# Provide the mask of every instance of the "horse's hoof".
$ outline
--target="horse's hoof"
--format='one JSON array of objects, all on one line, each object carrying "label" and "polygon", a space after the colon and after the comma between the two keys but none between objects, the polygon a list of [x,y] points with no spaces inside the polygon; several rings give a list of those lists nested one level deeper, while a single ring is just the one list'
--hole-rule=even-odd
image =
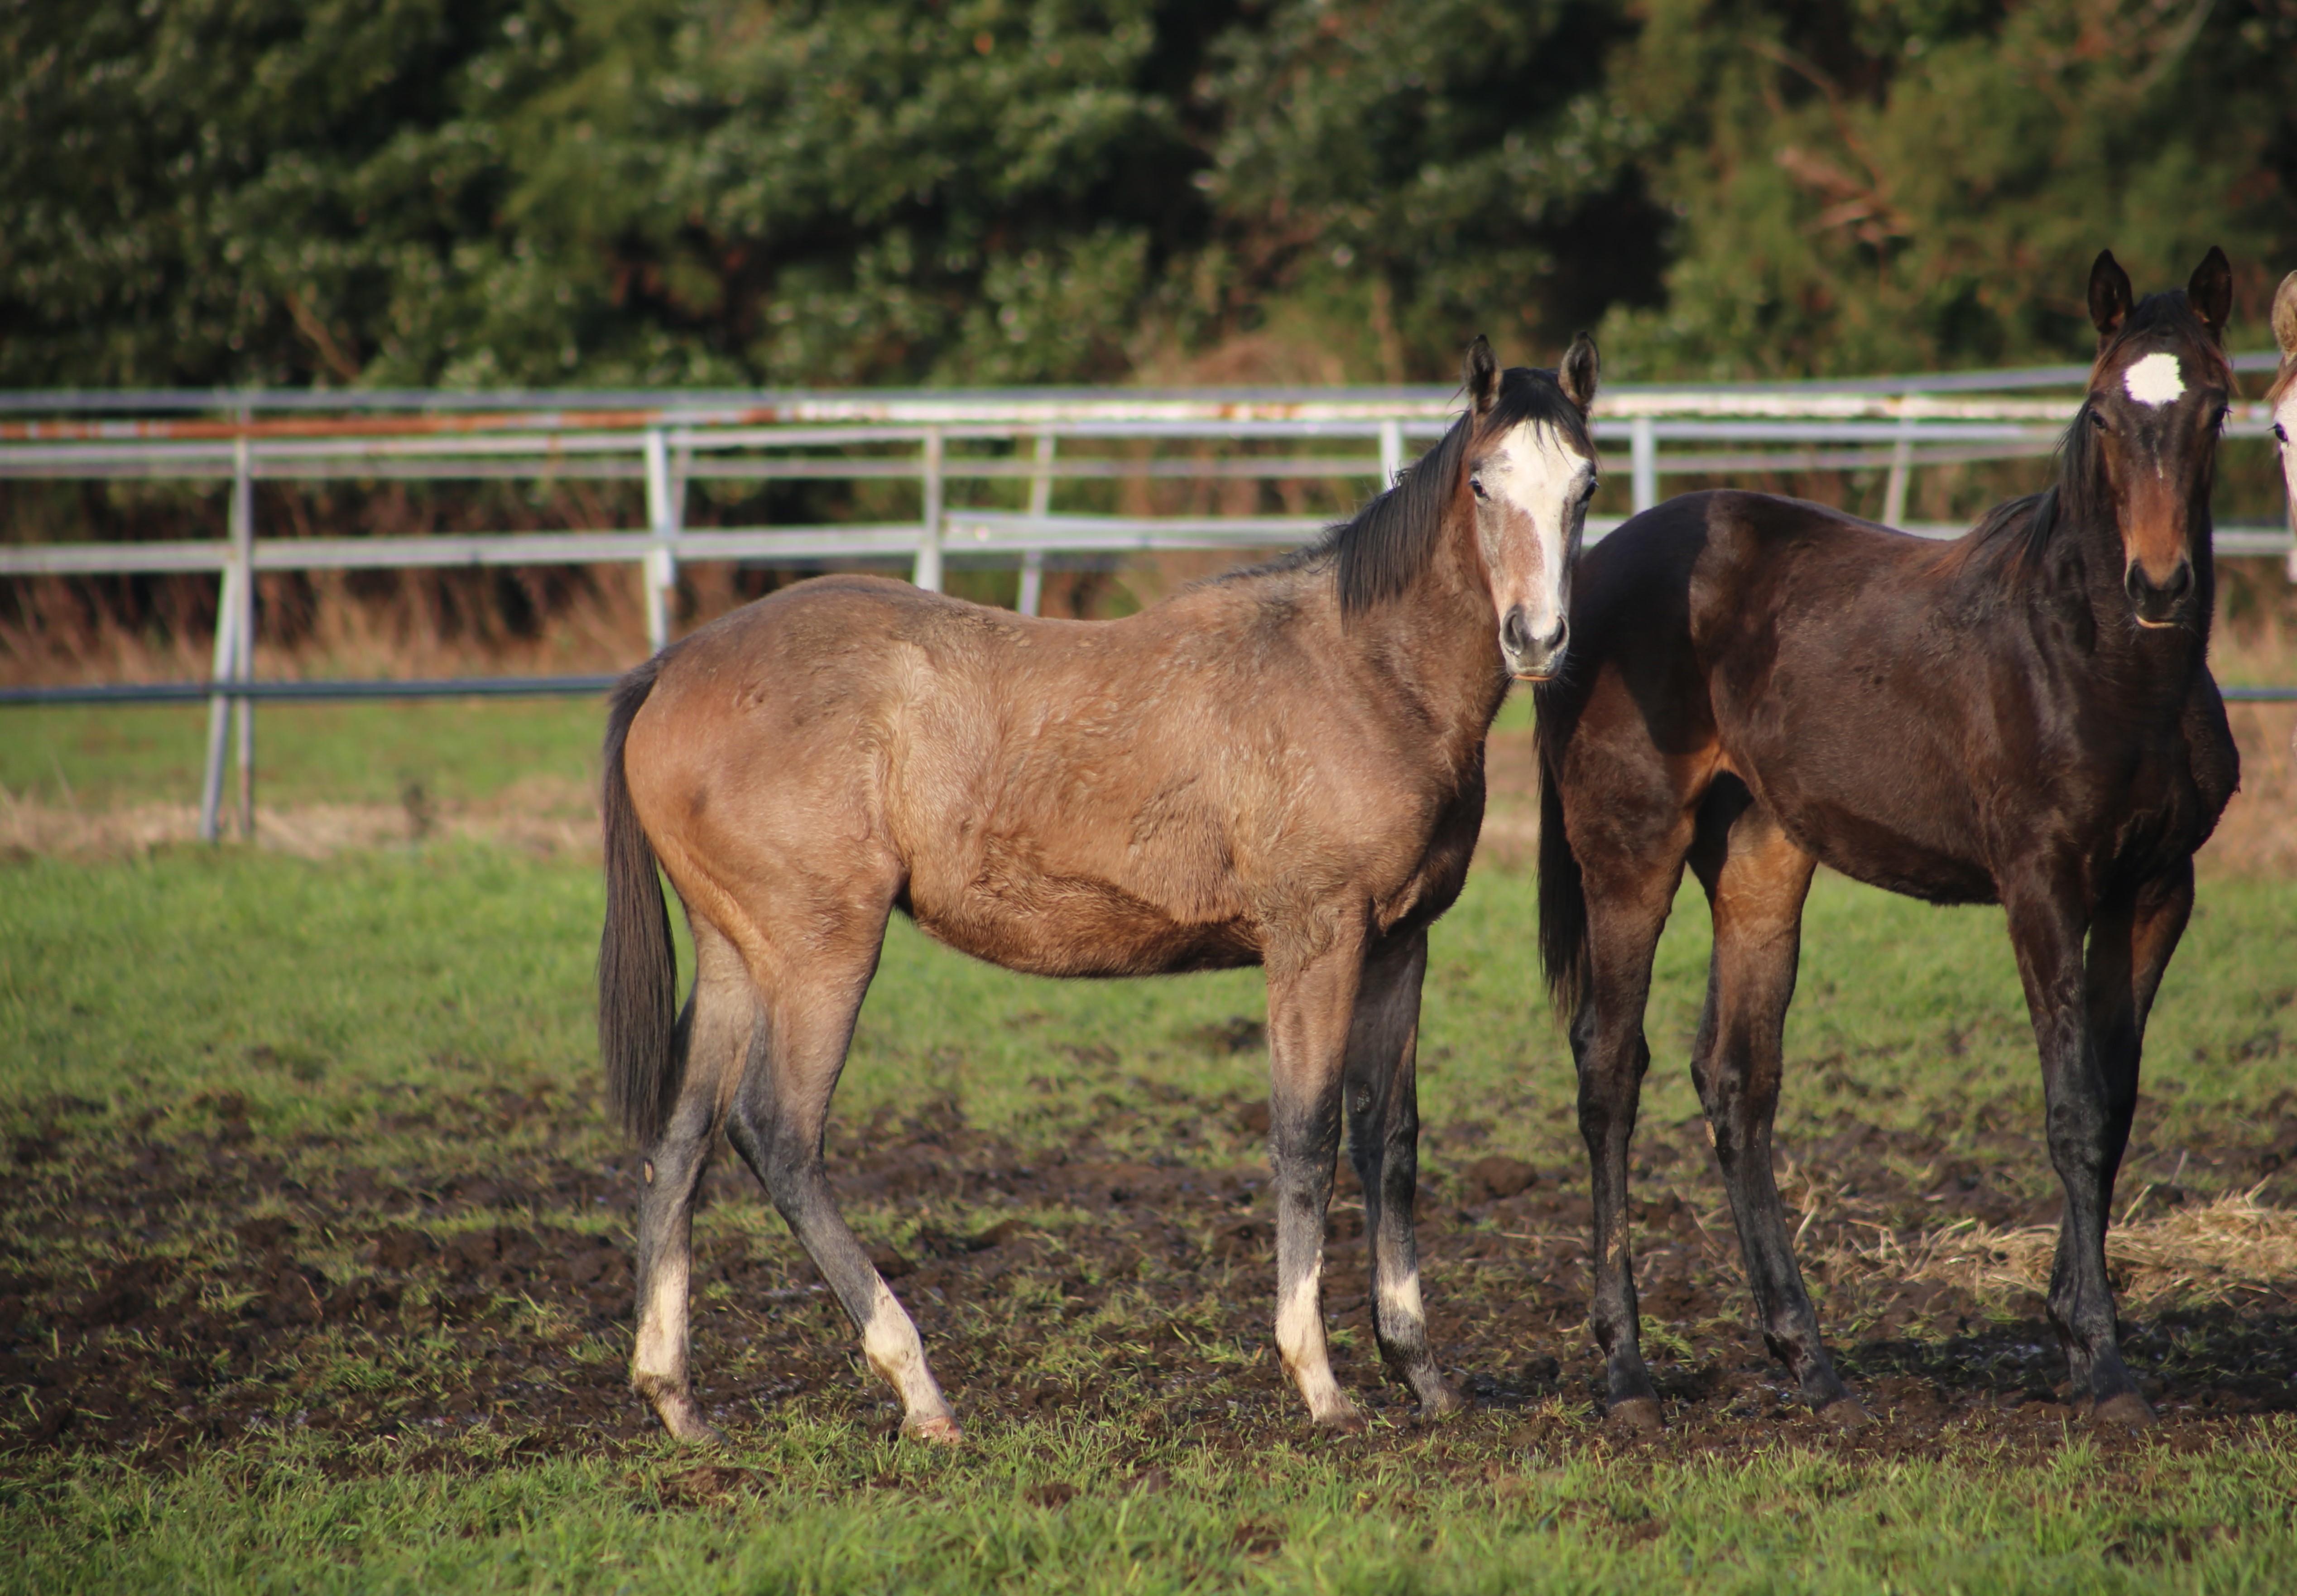
[{"label": "horse's hoof", "polygon": [[902,1427],[904,1435],[913,1438],[940,1445],[951,1446],[961,1444],[963,1437],[960,1427],[953,1416],[943,1415],[905,1419]]},{"label": "horse's hoof", "polygon": [[1827,1403],[1815,1411],[1815,1416],[1822,1421],[1842,1430],[1853,1430],[1865,1427],[1870,1420],[1866,1411],[1856,1398],[1845,1395]]},{"label": "horse's hoof", "polygon": [[1318,1431],[1337,1436],[1352,1436],[1363,1433],[1366,1427],[1365,1420],[1352,1405],[1345,1405],[1329,1413],[1315,1416],[1313,1421]]},{"label": "horse's hoof", "polygon": [[2146,1427],[2156,1422],[2157,1415],[2143,1396],[2133,1391],[2126,1391],[2095,1403],[2090,1416],[2095,1421],[2119,1424],[2132,1428]]},{"label": "horse's hoof", "polygon": [[1664,1429],[1662,1409],[1655,1397],[1638,1396],[1623,1399],[1610,1404],[1605,1416],[1606,1426],[1616,1432],[1627,1436],[1642,1436],[1657,1435]]},{"label": "horse's hoof", "polygon": [[1437,1378],[1420,1387],[1420,1415],[1424,1420],[1439,1419],[1461,1411],[1466,1406],[1466,1400],[1458,1389],[1448,1381]]},{"label": "horse's hoof", "polygon": [[698,1407],[691,1399],[682,1395],[656,1398],[652,1404],[660,1420],[672,1438],[684,1444],[698,1446],[723,1446],[726,1443],[724,1433],[704,1419]]}]

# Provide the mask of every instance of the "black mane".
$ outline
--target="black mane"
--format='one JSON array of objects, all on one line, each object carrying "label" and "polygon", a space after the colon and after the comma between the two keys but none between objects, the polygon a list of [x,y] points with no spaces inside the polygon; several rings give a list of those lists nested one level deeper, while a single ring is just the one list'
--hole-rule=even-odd
[{"label": "black mane", "polygon": [[1438,546],[1445,514],[1461,474],[1467,452],[1479,432],[1500,432],[1527,421],[1560,431],[1592,459],[1596,453],[1584,417],[1560,387],[1555,371],[1518,367],[1505,371],[1491,412],[1479,421],[1472,411],[1463,413],[1436,445],[1401,473],[1395,484],[1371,499],[1349,520],[1330,525],[1313,541],[1282,558],[1237,575],[1298,569],[1330,561],[1335,566],[1343,617],[1359,614],[1406,592],[1428,565]]}]

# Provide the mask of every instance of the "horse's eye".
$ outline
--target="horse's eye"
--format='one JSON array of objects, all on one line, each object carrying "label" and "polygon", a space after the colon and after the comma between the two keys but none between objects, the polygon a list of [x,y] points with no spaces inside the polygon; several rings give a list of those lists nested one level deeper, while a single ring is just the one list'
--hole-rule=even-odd
[{"label": "horse's eye", "polygon": [[1598,491],[1599,482],[1591,480],[1585,486],[1579,497],[1579,501],[1582,506],[1591,503]]},{"label": "horse's eye", "polygon": [[1480,500],[1486,499],[1488,496],[1479,477],[1471,477],[1470,481],[1471,489],[1476,498]]},{"label": "horse's eye", "polygon": [[2273,435],[2276,440],[2285,446],[2288,444],[2289,440],[2283,424],[2276,423],[2272,427]]},{"label": "horse's eye", "polygon": [[2105,430],[2107,424],[2101,412],[2095,408],[2090,408],[2086,413],[2092,426],[2100,430]]}]

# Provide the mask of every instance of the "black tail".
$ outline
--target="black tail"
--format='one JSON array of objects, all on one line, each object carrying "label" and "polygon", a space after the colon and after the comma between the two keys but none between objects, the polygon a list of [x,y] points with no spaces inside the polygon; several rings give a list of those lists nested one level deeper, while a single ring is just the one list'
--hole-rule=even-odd
[{"label": "black tail", "polygon": [[1553,722],[1543,705],[1536,729],[1541,801],[1538,876],[1539,950],[1551,1002],[1567,1030],[1576,1018],[1586,989],[1589,968],[1586,906],[1581,868],[1568,842],[1549,738]]},{"label": "black tail", "polygon": [[675,1041],[675,957],[668,913],[654,851],[632,807],[623,760],[629,727],[654,688],[663,659],[658,655],[623,677],[612,693],[604,748],[603,826],[606,908],[597,966],[599,1038],[611,1112],[632,1138],[644,1146],[656,1139],[677,1098],[681,1060]]}]

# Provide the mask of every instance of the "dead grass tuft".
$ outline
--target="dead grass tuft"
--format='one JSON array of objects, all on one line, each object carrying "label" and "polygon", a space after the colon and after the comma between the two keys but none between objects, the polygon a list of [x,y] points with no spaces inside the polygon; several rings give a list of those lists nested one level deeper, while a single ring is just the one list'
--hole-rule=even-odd
[{"label": "dead grass tuft", "polygon": [[[2127,1303],[2150,1304],[2219,1303],[2297,1284],[2297,1213],[2260,1204],[2254,1189],[2120,1224],[2108,1234],[2107,1257]],[[1873,1243],[1841,1247],[1832,1263],[1839,1268],[1881,1271],[1912,1284],[1942,1284],[1982,1300],[2046,1291],[2059,1233],[2055,1225],[1997,1229],[1975,1220],[1964,1220],[1937,1230],[1911,1233],[1880,1228]],[[2131,1206],[2142,1211],[2145,1193]]]}]

